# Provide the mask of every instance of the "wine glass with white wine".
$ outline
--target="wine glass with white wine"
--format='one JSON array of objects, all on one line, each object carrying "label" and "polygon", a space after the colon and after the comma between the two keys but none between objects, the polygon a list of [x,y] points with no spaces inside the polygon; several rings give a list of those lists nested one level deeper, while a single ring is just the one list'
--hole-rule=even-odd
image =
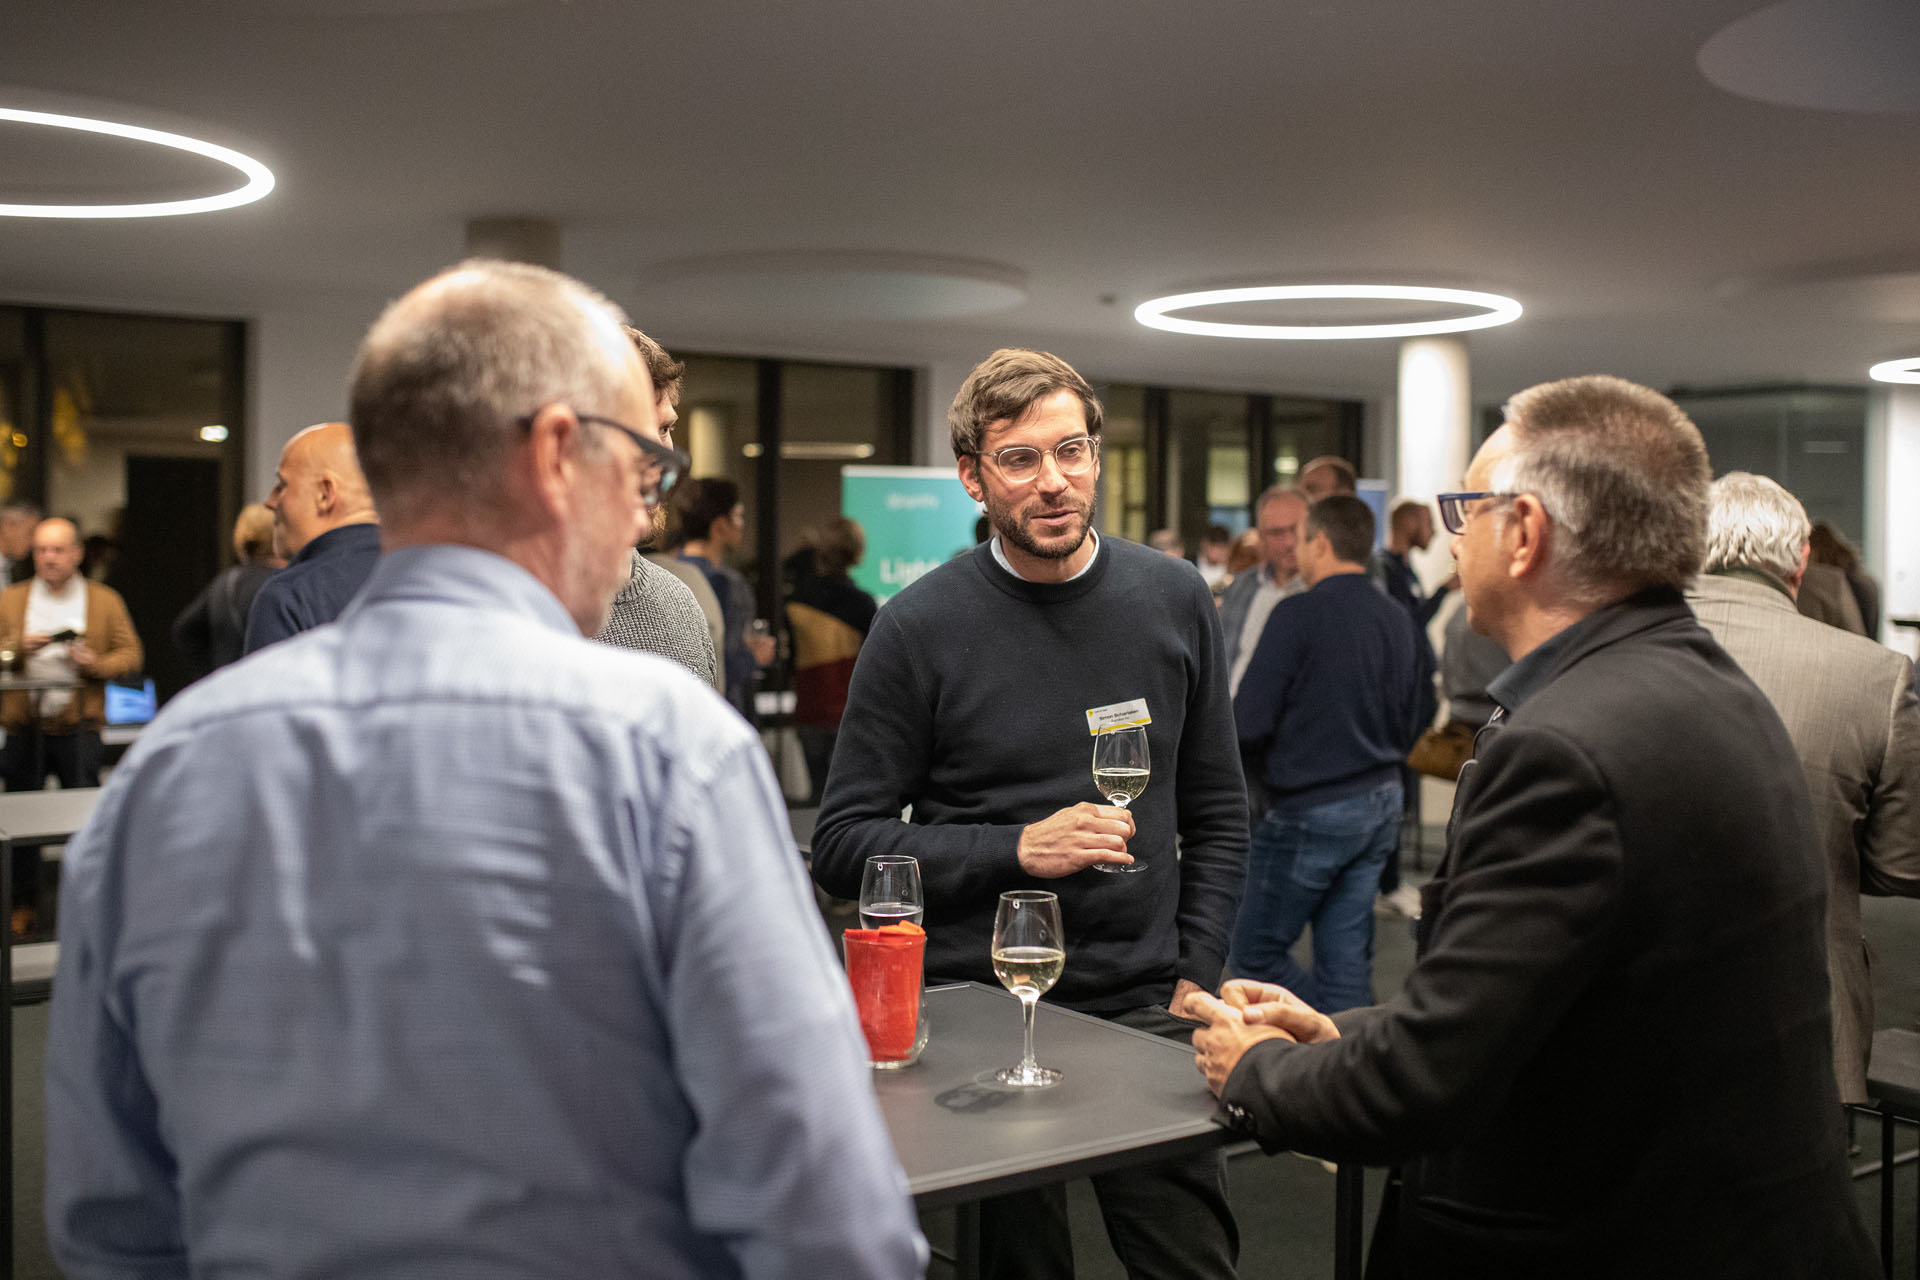
[{"label": "wine glass with white wine", "polygon": [[[1124,809],[1146,789],[1150,776],[1150,759],[1146,729],[1137,725],[1106,730],[1093,738],[1092,772],[1096,789],[1114,805]],[[1137,856],[1131,864],[1093,863],[1094,868],[1106,872],[1135,872],[1145,869],[1146,863]]]},{"label": "wine glass with white wine", "polygon": [[993,932],[992,963],[995,974],[1006,989],[1020,1000],[1024,1019],[1024,1052],[1020,1064],[996,1072],[992,1078],[1001,1084],[1018,1088],[1044,1088],[1060,1082],[1062,1072],[1037,1065],[1032,1043],[1037,999],[1057,982],[1064,969],[1064,941],[1057,895],[1045,891],[1017,890],[1000,895]]}]

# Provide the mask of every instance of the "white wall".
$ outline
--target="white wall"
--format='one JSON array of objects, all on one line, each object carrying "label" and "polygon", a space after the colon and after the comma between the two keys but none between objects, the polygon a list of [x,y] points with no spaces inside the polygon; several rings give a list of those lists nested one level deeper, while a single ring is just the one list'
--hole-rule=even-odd
[{"label": "white wall", "polygon": [[250,328],[248,475],[244,501],[261,501],[271,488],[281,449],[296,432],[318,422],[345,420],[347,409],[347,377],[358,343],[378,313],[381,301],[371,299],[363,309],[337,303],[329,306],[273,309],[254,316]]}]

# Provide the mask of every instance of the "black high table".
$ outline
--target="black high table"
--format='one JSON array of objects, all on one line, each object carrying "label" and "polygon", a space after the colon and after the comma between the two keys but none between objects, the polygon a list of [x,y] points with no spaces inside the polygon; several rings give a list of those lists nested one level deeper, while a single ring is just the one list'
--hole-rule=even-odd
[{"label": "black high table", "polygon": [[1040,1002],[1034,1038],[1038,1062],[1064,1072],[1060,1084],[1043,1090],[1011,1090],[987,1080],[993,1071],[1017,1063],[1023,1043],[1019,1002],[1004,991],[971,982],[928,990],[929,1045],[915,1066],[872,1073],[880,1105],[916,1203],[923,1208],[958,1206],[957,1267],[962,1278],[978,1275],[978,1225],[975,1202],[986,1197],[1189,1154],[1233,1142],[1235,1135],[1214,1120],[1215,1105],[1187,1047],[1162,1038]]},{"label": "black high table", "polygon": [[[0,1009],[6,1016],[4,1043],[0,1043],[0,1147],[6,1154],[0,1165],[0,1202],[11,1220],[13,1193],[12,1069],[12,1013],[14,997],[11,921],[11,870],[14,851],[25,848],[41,848],[66,842],[86,823],[99,799],[98,787],[67,790],[0,793],[0,931]],[[11,1229],[6,1250],[0,1256],[0,1277],[12,1276]]]}]

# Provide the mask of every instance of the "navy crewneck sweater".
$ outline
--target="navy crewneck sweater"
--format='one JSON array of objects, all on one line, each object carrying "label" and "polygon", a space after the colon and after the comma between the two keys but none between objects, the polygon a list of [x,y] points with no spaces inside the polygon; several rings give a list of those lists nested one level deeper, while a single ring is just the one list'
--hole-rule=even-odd
[{"label": "navy crewneck sweater", "polygon": [[[1116,538],[1105,538],[1088,572],[1066,584],[1029,583],[998,566],[986,544],[924,576],[881,608],[858,660],[813,843],[813,875],[829,893],[855,898],[866,858],[887,852],[919,859],[926,891],[928,980],[975,980],[994,985],[989,947],[998,894],[1009,889],[1044,888],[1059,894],[1067,945],[1067,970],[1048,998],[1096,1014],[1167,1001],[1177,977],[1216,987],[1244,877],[1247,819],[1217,615],[1204,582],[1191,565]],[[1053,881],[1031,878],[1018,866],[1017,847],[1022,828],[1078,802],[1105,803],[1093,787],[1087,710],[1144,698],[1150,715],[1151,783],[1131,808],[1138,829],[1128,848],[1148,869],[1126,875],[1087,870]]]}]

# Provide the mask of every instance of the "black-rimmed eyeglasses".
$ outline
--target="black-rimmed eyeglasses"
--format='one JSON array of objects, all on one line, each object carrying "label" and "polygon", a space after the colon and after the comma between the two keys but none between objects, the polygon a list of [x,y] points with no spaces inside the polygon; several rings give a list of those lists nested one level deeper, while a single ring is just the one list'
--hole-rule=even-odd
[{"label": "black-rimmed eyeglasses", "polygon": [[1044,457],[1051,454],[1062,475],[1073,476],[1083,474],[1093,466],[1097,457],[1099,441],[1095,436],[1080,436],[1063,441],[1047,450],[1027,446],[1011,446],[987,453],[975,453],[976,458],[990,458],[1006,478],[1015,483],[1029,482],[1039,475]]},{"label": "black-rimmed eyeglasses", "polygon": [[[642,498],[648,510],[653,510],[661,504],[680,479],[691,470],[691,458],[687,453],[659,443],[618,421],[599,415],[575,414],[577,421],[611,428],[625,435],[640,449],[643,461],[643,471],[652,470],[651,484],[643,478]],[[516,421],[523,431],[530,430],[536,415],[526,415]]]},{"label": "black-rimmed eyeglasses", "polygon": [[1468,508],[1471,503],[1492,499],[1509,499],[1520,495],[1513,493],[1476,491],[1444,493],[1435,496],[1442,523],[1450,534],[1459,535],[1464,534],[1467,521],[1472,513]]}]

